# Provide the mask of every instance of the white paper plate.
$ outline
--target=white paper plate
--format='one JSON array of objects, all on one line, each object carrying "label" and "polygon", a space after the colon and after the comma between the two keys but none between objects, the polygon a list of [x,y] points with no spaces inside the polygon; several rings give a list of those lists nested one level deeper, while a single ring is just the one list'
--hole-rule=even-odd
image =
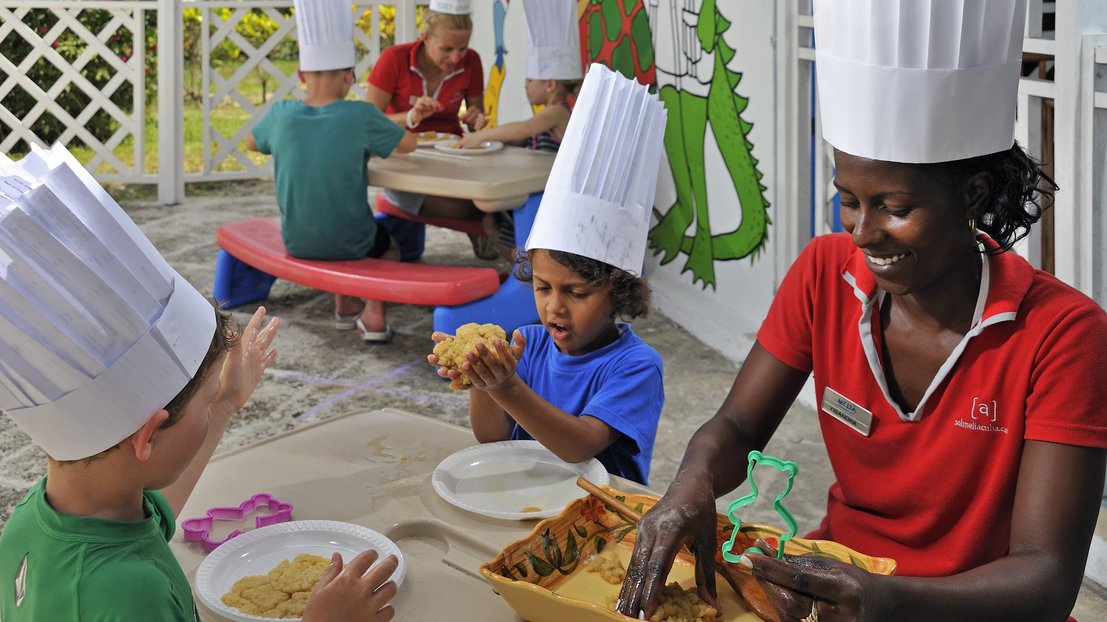
[{"label": "white paper plate", "polygon": [[433,473],[432,481],[435,491],[446,501],[460,508],[489,517],[512,520],[536,519],[557,516],[572,500],[588,494],[575,484],[580,475],[598,485],[609,484],[609,474],[597,459],[575,464],[563,461],[536,441],[505,441],[474,446],[458,451],[441,462]]},{"label": "white paper plate", "polygon": [[480,146],[473,148],[462,148],[454,147],[455,141],[443,141],[434,145],[435,149],[448,153],[454,154],[473,155],[482,155],[495,152],[503,148],[504,144],[500,141],[483,141]]},{"label": "white paper plate", "polygon": [[196,575],[196,586],[199,597],[208,608],[227,618],[243,622],[270,621],[274,619],[250,615],[223,604],[221,597],[230,591],[236,580],[249,575],[265,575],[283,560],[292,560],[297,554],[306,553],[329,558],[334,551],[340,552],[345,563],[368,548],[378,550],[381,560],[390,554],[398,556],[399,564],[391,579],[399,586],[405,577],[405,559],[396,544],[378,532],[359,525],[342,522],[318,520],[307,520],[281,523],[249,531],[224,543],[207,556],[198,568]]},{"label": "white paper plate", "polygon": [[457,141],[460,137],[456,134],[441,132],[421,132],[417,134],[418,147],[433,147],[439,144],[450,144]]}]

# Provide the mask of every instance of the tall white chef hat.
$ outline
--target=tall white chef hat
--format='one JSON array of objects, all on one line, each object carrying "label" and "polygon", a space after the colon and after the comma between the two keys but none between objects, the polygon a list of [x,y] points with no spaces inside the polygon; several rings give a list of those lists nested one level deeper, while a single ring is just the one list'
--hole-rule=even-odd
[{"label": "tall white chef hat", "polygon": [[648,88],[599,64],[592,64],[584,80],[581,91],[553,166],[525,249],[551,249],[582,255],[637,274],[642,269],[663,145],[666,111],[658,96],[649,92]]},{"label": "tall white chef hat", "polygon": [[459,15],[467,15],[471,13],[471,4],[470,0],[430,0],[429,7],[430,10],[441,13]]},{"label": "tall white chef hat", "polygon": [[352,12],[350,3],[345,0],[294,0],[299,47],[300,71],[323,71],[349,68],[356,66],[356,53],[354,41]]},{"label": "tall white chef hat", "polygon": [[824,138],[836,148],[855,156],[895,162],[918,163],[953,161],[1008,149],[1013,145],[1016,99],[1025,15],[1025,0],[814,0],[814,16],[819,97]]},{"label": "tall white chef hat", "polygon": [[85,458],[110,448],[140,428],[158,410],[166,406],[193,377],[209,348],[216,324],[213,306],[168,264],[120,207],[62,146],[46,150],[37,149],[17,163],[0,154],[0,409],[14,420],[48,454],[59,461]]},{"label": "tall white chef hat", "polygon": [[523,0],[530,37],[526,77],[533,79],[580,80],[583,76],[579,38],[579,25],[575,0]]}]

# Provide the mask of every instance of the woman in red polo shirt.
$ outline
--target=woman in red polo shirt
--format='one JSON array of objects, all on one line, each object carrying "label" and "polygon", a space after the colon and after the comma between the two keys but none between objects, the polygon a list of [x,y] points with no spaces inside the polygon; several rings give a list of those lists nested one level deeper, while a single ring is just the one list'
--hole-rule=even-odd
[{"label": "woman in red polo shirt", "polygon": [[[419,39],[412,43],[394,45],[384,50],[368,77],[366,100],[381,109],[394,121],[416,132],[429,131],[462,134],[462,120],[473,132],[483,127],[483,68],[478,54],[468,47],[473,26],[468,3],[455,0],[434,0],[423,19],[423,31]],[[385,198],[407,213],[466,220],[480,218],[483,214],[468,200],[384,189]],[[464,119],[458,118],[462,101],[467,106]],[[496,256],[493,248],[489,255]]]},{"label": "woman in red polo shirt", "polygon": [[1056,186],[1013,140],[1026,1],[1022,0],[950,0],[934,4],[911,0],[815,0],[816,61],[823,136],[833,147],[844,232],[815,237],[791,267],[721,408],[693,436],[672,485],[641,521],[617,609],[632,617],[653,615],[660,586],[683,543],[694,551],[701,596],[715,598],[716,500],[744,482],[750,450],[763,450],[809,377],[813,376],[820,428],[835,480],[827,492],[826,513],[809,537],[839,542],[864,554],[896,559],[895,576],[874,575],[850,564],[815,556],[778,558],[770,545],[732,552],[766,590],[777,618],[785,622],[1065,620],[1077,600],[1103,492],[1107,451],[1107,315],[1095,301],[1009,250],[1038,220]]}]

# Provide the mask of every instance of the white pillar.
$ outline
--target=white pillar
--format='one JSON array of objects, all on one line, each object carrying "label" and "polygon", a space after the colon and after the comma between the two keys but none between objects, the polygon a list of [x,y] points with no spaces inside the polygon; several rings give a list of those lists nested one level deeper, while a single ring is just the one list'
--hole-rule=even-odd
[{"label": "white pillar", "polygon": [[[1082,145],[1092,140],[1094,127],[1083,127],[1089,122],[1081,116],[1082,102],[1094,96],[1094,84],[1080,78],[1084,51],[1083,39],[1086,34],[1107,33],[1107,4],[1099,0],[1070,0],[1056,3],[1056,36],[1055,81],[1057,92],[1055,103],[1055,140],[1056,180],[1061,189],[1055,205],[1056,241],[1055,247],[1056,275],[1089,295],[1096,295],[1096,256],[1101,254],[1095,247],[1097,240],[1095,232],[1102,228],[1097,221],[1104,218],[1103,212],[1107,207],[1101,195],[1098,207],[1092,192],[1092,184],[1080,178]],[[1103,271],[1102,257],[1099,258],[1099,272]],[[1084,158],[1092,154],[1084,147]],[[1101,121],[1099,133],[1105,132]]]},{"label": "white pillar", "polygon": [[183,126],[184,122],[183,95],[182,13],[179,0],[159,0],[157,23],[159,52],[158,57],[158,201],[164,205],[181,204],[185,200],[184,171]]}]

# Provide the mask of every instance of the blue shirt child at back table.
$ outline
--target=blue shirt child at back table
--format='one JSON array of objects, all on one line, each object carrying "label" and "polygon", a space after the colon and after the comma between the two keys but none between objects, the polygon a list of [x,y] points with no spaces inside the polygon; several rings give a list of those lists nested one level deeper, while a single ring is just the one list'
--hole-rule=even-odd
[{"label": "blue shirt child at back table", "polygon": [[[580,98],[554,165],[524,253],[517,253],[515,277],[531,284],[541,324],[514,330],[512,344],[494,338],[495,351],[478,341],[457,368],[438,367],[440,376],[469,379],[470,423],[479,442],[534,438],[562,460],[578,463],[595,457],[612,473],[645,484],[664,398],[662,361],[657,352],[617,319],[643,316],[649,311],[649,287],[637,273],[642,267],[666,115],[659,99],[644,87],[595,64],[582,85]],[[604,110],[607,101],[623,110],[642,110],[641,119],[627,114],[615,120]],[[450,337],[442,333],[433,333],[437,343]],[[427,360],[437,366],[440,357],[432,353]]]}]

